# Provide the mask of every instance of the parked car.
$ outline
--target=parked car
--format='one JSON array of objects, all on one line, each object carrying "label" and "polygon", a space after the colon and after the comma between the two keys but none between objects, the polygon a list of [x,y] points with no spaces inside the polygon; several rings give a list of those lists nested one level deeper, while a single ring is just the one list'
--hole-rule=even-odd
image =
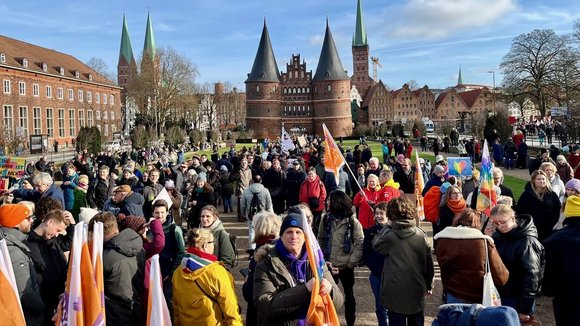
[{"label": "parked car", "polygon": [[104,144],[103,147],[105,150],[110,151],[117,151],[121,149],[121,145],[120,141],[116,140],[115,141],[111,141]]}]

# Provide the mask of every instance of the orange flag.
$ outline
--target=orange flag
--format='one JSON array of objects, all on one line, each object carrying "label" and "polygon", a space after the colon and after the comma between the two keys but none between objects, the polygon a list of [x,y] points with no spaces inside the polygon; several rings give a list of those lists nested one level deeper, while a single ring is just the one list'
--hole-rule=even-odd
[{"label": "orange flag", "polygon": [[415,190],[414,188],[416,199],[416,203],[418,216],[420,220],[424,220],[425,218],[424,206],[422,192],[424,188],[425,184],[421,168],[418,152],[416,150],[415,177]]},{"label": "orange flag", "polygon": [[2,316],[2,325],[11,326],[25,326],[26,324],[21,306],[19,294],[16,283],[11,261],[7,247],[6,242],[3,238],[0,242],[0,316]]},{"label": "orange flag", "polygon": [[325,171],[334,173],[335,178],[337,186],[339,183],[339,176],[340,168],[346,163],[342,155],[331,134],[327,128],[325,124],[322,124],[324,134],[325,146],[324,144],[325,152],[324,150],[325,166]]}]

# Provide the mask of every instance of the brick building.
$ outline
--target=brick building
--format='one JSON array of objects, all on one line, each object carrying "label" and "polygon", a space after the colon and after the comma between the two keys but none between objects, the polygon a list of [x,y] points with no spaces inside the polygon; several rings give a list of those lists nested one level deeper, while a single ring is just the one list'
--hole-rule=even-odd
[{"label": "brick building", "polygon": [[0,92],[0,116],[3,132],[0,137],[8,141],[19,139],[27,146],[30,135],[46,135],[50,146],[56,141],[62,146],[72,141],[82,126],[97,126],[105,138],[111,138],[114,132],[120,131],[121,123],[121,113],[120,88],[71,55],[59,52],[0,35],[0,80],[2,80],[2,92]]}]

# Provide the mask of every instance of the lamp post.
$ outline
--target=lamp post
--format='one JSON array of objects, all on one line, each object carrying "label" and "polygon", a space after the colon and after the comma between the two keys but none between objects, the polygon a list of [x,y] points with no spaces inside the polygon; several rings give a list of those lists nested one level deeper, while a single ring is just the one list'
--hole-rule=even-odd
[{"label": "lamp post", "polygon": [[496,109],[495,92],[495,87],[496,89],[495,80],[495,71],[493,70],[489,70],[491,71],[487,71],[487,73],[491,73],[492,74],[493,82],[492,97],[493,95],[493,108],[494,116],[496,113]]}]

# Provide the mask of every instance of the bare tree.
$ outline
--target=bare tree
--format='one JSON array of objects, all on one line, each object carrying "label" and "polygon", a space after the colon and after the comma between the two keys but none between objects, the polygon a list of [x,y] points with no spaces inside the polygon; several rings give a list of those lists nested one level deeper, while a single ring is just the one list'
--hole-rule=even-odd
[{"label": "bare tree", "polygon": [[109,66],[107,64],[104,60],[100,58],[93,57],[85,64],[102,76],[111,81],[116,83],[116,81],[115,74],[113,73],[109,70]]},{"label": "bare tree", "polygon": [[412,79],[413,80],[410,80],[406,83],[411,91],[414,91],[420,88],[421,88],[419,84],[416,80]]},{"label": "bare tree", "polygon": [[563,49],[558,55],[556,59],[555,69],[553,74],[549,76],[549,87],[547,88],[547,92],[552,99],[557,102],[559,106],[564,106],[569,108],[575,106],[580,100],[580,53],[576,52],[571,49]]}]

